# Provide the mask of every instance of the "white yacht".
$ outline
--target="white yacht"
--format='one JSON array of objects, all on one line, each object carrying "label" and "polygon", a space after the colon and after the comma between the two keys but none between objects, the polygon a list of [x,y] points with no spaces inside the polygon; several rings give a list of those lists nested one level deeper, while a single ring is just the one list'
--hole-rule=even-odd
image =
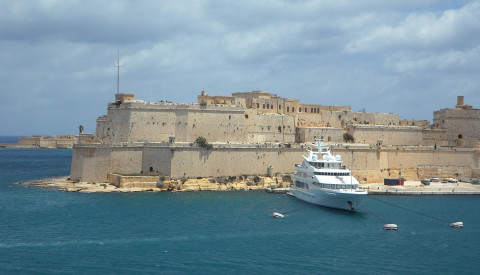
[{"label": "white yacht", "polygon": [[355,211],[361,201],[368,193],[364,190],[359,188],[359,182],[351,175],[351,171],[347,167],[342,165],[341,155],[333,156],[329,148],[320,141],[317,142],[318,151],[314,152],[310,148],[308,157],[303,156],[304,160],[300,165],[296,164],[295,167],[296,172],[293,177],[295,181],[292,185],[288,194],[307,202],[326,207],[350,211]]}]

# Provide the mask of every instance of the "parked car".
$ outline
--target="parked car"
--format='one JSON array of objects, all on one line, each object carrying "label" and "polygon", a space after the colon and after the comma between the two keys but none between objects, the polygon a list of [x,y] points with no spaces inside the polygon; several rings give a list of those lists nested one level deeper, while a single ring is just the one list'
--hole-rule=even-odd
[{"label": "parked car", "polygon": [[478,179],[474,179],[474,181],[473,179],[471,183],[474,184],[480,184],[480,180]]},{"label": "parked car", "polygon": [[447,182],[452,183],[456,183],[459,181],[457,179],[451,178],[447,178],[447,180],[446,178]]},{"label": "parked car", "polygon": [[433,177],[429,179],[431,183],[432,182],[440,182],[440,179],[435,177]]}]

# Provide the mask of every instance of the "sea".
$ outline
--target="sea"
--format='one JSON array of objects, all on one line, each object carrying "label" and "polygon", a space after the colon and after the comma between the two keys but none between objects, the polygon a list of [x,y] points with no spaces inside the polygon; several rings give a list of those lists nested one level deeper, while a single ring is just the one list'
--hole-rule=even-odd
[{"label": "sea", "polygon": [[[284,194],[270,194],[260,191],[186,192],[108,193],[80,193],[21,186],[18,182],[69,175],[72,153],[71,149],[18,149],[0,148],[0,274],[287,274],[480,274],[480,196],[367,196],[356,213],[333,210],[311,205]],[[464,221],[464,229],[455,229],[448,226],[451,221]],[[398,224],[398,231],[382,230],[384,223]],[[284,218],[272,218],[272,212],[287,213]]]}]

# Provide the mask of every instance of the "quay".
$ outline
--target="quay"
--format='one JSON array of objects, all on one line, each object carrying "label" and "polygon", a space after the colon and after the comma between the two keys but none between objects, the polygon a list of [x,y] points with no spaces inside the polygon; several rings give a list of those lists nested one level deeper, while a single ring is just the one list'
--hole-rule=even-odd
[{"label": "quay", "polygon": [[405,185],[389,186],[382,183],[378,183],[360,184],[360,187],[368,191],[368,195],[480,195],[480,185],[473,184],[465,182],[451,183],[447,183],[433,182],[429,185],[424,185],[419,181],[406,181]]}]

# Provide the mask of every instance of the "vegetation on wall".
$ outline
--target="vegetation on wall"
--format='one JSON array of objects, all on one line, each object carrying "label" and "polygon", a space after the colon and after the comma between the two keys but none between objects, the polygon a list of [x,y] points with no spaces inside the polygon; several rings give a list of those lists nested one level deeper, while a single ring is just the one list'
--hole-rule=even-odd
[{"label": "vegetation on wall", "polygon": [[202,137],[204,136],[200,136],[196,138],[195,143],[197,143],[199,146],[204,148],[208,150],[213,148],[213,146],[207,142],[206,138]]},{"label": "vegetation on wall", "polygon": [[352,142],[352,143],[354,142],[354,138],[351,134],[347,133],[345,133],[344,132],[343,137],[344,142]]}]

